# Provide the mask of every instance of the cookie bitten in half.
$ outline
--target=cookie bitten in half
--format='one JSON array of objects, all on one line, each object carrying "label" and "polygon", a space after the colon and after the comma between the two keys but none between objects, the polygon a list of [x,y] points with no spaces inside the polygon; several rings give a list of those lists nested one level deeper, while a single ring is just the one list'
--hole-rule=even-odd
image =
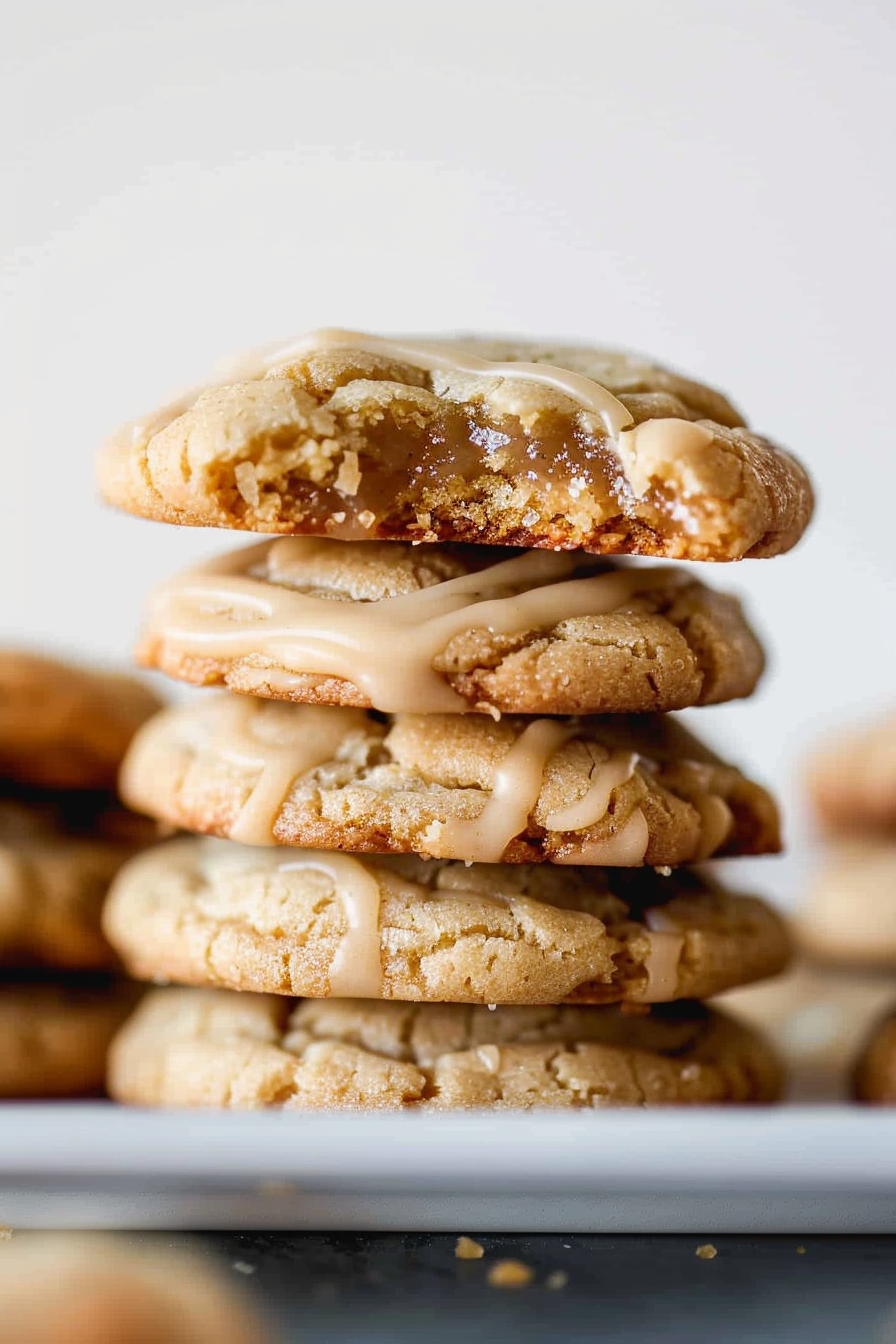
[{"label": "cookie bitten in half", "polygon": [[123,428],[105,444],[98,458],[99,485],[107,501],[137,514],[182,525],[234,528],[257,532],[405,541],[463,541],[721,561],[783,553],[797,542],[812,516],[813,496],[807,473],[792,456],[747,428],[739,412],[720,393],[641,358],[611,350],[472,337],[425,340],[326,330],[230,364],[220,379]]}]

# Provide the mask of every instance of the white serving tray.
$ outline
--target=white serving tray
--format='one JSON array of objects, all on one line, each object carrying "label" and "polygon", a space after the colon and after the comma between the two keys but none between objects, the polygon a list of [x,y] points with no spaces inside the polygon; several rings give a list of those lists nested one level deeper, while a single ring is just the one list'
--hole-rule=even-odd
[{"label": "white serving tray", "polygon": [[15,1227],[580,1232],[896,1232],[896,1112],[841,1106],[785,1107],[771,1110],[603,1111],[582,1113],[298,1114],[136,1111],[92,1103],[0,1106],[0,1223]]}]

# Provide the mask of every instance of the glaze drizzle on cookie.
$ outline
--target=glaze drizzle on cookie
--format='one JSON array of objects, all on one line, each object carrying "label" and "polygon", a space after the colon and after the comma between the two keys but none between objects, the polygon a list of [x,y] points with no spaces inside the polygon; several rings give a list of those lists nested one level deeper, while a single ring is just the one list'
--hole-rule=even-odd
[{"label": "glaze drizzle on cookie", "polygon": [[615,438],[634,422],[632,415],[614,395],[596,381],[574,371],[544,363],[515,360],[495,362],[475,355],[465,348],[462,339],[437,340],[403,337],[387,338],[356,331],[332,328],[314,331],[294,343],[240,356],[224,365],[228,375],[236,381],[261,379],[277,369],[307,358],[317,352],[344,350],[371,353],[433,373],[440,372],[531,383],[558,391],[584,409],[599,416],[610,436]]},{"label": "glaze drizzle on cookie", "polygon": [[300,536],[268,542],[211,561],[159,587],[151,600],[144,635],[170,642],[196,658],[252,656],[259,659],[259,681],[268,681],[271,663],[274,689],[288,691],[289,674],[318,674],[340,678],[361,688],[371,707],[388,712],[462,712],[470,707],[432,663],[454,637],[479,628],[506,635],[551,629],[564,620],[616,612],[644,592],[683,586],[689,581],[686,572],[669,568],[601,568],[601,563],[565,552],[529,551],[477,571],[396,596],[370,601],[339,600],[302,590],[322,553],[347,544]]}]

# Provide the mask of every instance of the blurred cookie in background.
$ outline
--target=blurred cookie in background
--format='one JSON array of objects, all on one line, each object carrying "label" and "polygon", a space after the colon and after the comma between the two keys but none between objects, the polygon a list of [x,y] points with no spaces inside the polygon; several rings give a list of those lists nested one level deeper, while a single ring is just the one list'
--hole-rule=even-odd
[{"label": "blurred cookie in background", "polygon": [[18,1234],[0,1248],[0,1344],[274,1344],[274,1337],[216,1266],[192,1251],[143,1249],[104,1235],[78,1234],[41,1235]]},{"label": "blurred cookie in background", "polygon": [[787,1072],[787,1099],[802,1102],[834,1102],[848,1099],[852,1093],[852,1075],[857,1056],[873,1025],[896,998],[896,974],[851,967],[827,966],[803,960],[781,978],[729,992],[717,1001],[722,1008],[765,1033],[777,1049]]},{"label": "blurred cookie in background", "polygon": [[891,712],[861,726],[846,730],[824,743],[809,763],[806,775],[808,791],[815,815],[825,830],[841,833],[873,832],[896,835],[896,712]]},{"label": "blurred cookie in background", "polygon": [[93,669],[23,650],[4,648],[0,650],[0,780],[51,789],[114,789],[120,760],[140,724],[161,705],[157,696],[134,677]]},{"label": "blurred cookie in background", "polygon": [[103,1095],[107,1052],[110,1040],[139,995],[137,988],[113,977],[118,960],[101,931],[101,912],[107,889],[122,863],[160,835],[159,828],[125,809],[114,792],[121,759],[139,725],[160,706],[157,697],[135,679],[13,649],[0,649],[0,1100],[77,1098]]},{"label": "blurred cookie in background", "polygon": [[37,972],[7,972],[0,982],[0,1100],[66,1098],[96,1096],[103,1094],[107,1053],[112,1038],[138,998],[140,988],[102,975],[41,978]]},{"label": "blurred cookie in background", "polygon": [[821,866],[807,888],[805,900],[796,916],[797,939],[807,954],[824,962],[839,965],[888,970],[896,998],[896,835],[892,839],[867,837],[839,839],[823,848]]},{"label": "blurred cookie in background", "polygon": [[884,1100],[889,1085],[892,1100],[896,1100],[896,1027],[892,1010],[896,999],[896,713],[862,729],[848,730],[821,747],[810,763],[806,776],[810,805],[823,836],[818,845],[815,871],[792,918],[793,935],[802,957],[788,974],[772,983],[736,990],[724,997],[724,1006],[766,1031],[778,1047],[790,1072],[790,1097],[803,1101],[836,1101],[850,1098],[854,1092],[868,1100]]},{"label": "blurred cookie in background", "polygon": [[[53,805],[33,804],[19,798],[0,798],[0,967],[53,967],[73,971],[110,969],[117,963],[113,952],[101,933],[100,921],[105,894],[117,870],[139,849],[135,841],[103,836],[99,818],[90,818],[83,833],[69,831]],[[116,815],[128,816],[121,807]]]},{"label": "blurred cookie in background", "polygon": [[853,1080],[855,1096],[858,1100],[875,1104],[896,1106],[896,998],[893,998],[884,1016],[875,1024],[858,1056]]}]

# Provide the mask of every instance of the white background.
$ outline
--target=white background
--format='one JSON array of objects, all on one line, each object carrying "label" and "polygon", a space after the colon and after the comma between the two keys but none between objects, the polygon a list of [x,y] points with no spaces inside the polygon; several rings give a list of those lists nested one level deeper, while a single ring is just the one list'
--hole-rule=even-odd
[{"label": "white background", "polygon": [[[36,1],[9,10],[2,47],[2,570],[2,635],[106,658],[127,658],[144,589],[194,555],[234,545],[235,536],[182,532],[105,513],[94,499],[91,452],[107,430],[204,374],[220,354],[324,324],[383,330],[481,329],[578,337],[642,349],[729,390],[757,426],[795,448],[813,469],[821,510],[809,538],[793,556],[714,570],[713,579],[744,591],[775,656],[763,690],[751,703],[701,713],[714,739],[785,791],[802,837],[795,780],[798,760],[820,729],[893,699],[896,368],[893,361],[896,8],[886,0],[766,0],[738,5],[711,0],[550,3],[325,3]],[[765,866],[766,885],[791,895],[802,869],[796,863]]]}]

